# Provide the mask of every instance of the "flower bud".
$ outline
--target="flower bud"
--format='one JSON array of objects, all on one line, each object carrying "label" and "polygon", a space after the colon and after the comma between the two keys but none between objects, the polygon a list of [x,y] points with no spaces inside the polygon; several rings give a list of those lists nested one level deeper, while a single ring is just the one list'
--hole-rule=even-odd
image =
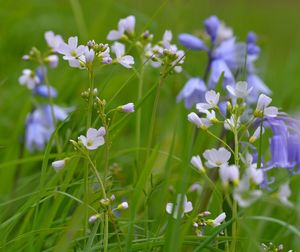
[{"label": "flower bud", "polygon": [[123,112],[128,113],[133,113],[134,111],[134,105],[133,103],[130,103],[123,105],[118,108]]},{"label": "flower bud", "polygon": [[64,160],[59,160],[52,162],[52,167],[56,170],[54,171],[58,172],[65,167],[66,161],[66,159],[62,159]]},{"label": "flower bud", "polygon": [[90,223],[94,223],[99,217],[99,215],[97,214],[95,215],[93,215],[89,217],[89,221]]},{"label": "flower bud", "polygon": [[127,209],[129,207],[127,202],[122,202],[122,203],[118,205],[117,209],[120,210]]}]

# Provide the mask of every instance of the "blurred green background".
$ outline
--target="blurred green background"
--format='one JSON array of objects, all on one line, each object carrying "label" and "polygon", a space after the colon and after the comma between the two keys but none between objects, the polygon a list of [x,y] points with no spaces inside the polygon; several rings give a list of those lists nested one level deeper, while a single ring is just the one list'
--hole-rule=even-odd
[{"label": "blurred green background", "polygon": [[[297,112],[300,102],[298,97],[300,77],[300,35],[299,31],[300,15],[300,1],[238,1],[198,0],[154,0],[150,1],[138,0],[124,0],[120,1],[104,0],[87,0],[83,1],[75,0],[22,0],[16,1],[1,0],[0,19],[0,109],[2,115],[0,121],[1,133],[3,137],[3,131],[14,127],[15,121],[14,112],[19,111],[25,101],[17,97],[30,95],[24,88],[20,88],[17,79],[23,69],[29,65],[21,61],[21,56],[29,51],[31,47],[46,48],[43,36],[45,31],[52,30],[65,38],[69,36],[78,34],[81,42],[91,39],[98,41],[104,41],[109,30],[115,28],[119,18],[132,14],[137,17],[137,31],[141,31],[147,27],[158,37],[166,29],[172,29],[175,39],[180,32],[196,32],[202,29],[202,21],[210,15],[215,14],[233,28],[238,39],[245,40],[247,32],[251,30],[256,32],[260,38],[259,43],[262,47],[262,54],[258,62],[261,76],[274,92],[273,96],[276,104],[287,110]],[[58,69],[50,82],[59,90],[67,88],[62,82],[68,82],[68,89],[74,88],[70,84],[74,77],[75,70],[66,72]],[[189,52],[186,63],[189,73],[193,75],[202,74],[202,64],[205,60],[204,56],[197,53]],[[185,79],[175,87],[174,94],[178,91]]]}]

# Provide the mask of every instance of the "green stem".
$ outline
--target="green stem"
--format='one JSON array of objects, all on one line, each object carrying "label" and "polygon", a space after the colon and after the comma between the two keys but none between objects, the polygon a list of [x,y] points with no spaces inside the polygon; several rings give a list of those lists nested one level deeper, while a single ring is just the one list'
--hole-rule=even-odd
[{"label": "green stem", "polygon": [[154,130],[156,122],[156,116],[158,107],[159,99],[160,95],[161,87],[167,75],[167,67],[166,65],[161,73],[161,76],[159,80],[158,85],[156,90],[156,94],[153,106],[151,118],[149,135],[148,140],[148,146],[147,157],[152,147]]},{"label": "green stem", "polygon": [[48,98],[50,106],[51,114],[52,119],[53,123],[55,138],[56,145],[57,149],[57,152],[60,153],[62,152],[62,148],[60,144],[59,138],[58,131],[54,130],[56,129],[57,122],[55,116],[54,107],[53,98],[52,100],[51,90],[48,78],[47,72],[44,65],[42,65],[42,69],[44,77],[45,83],[47,87]]},{"label": "green stem", "polygon": [[97,169],[95,165],[88,154],[85,154],[86,157],[90,164],[93,171],[96,176],[98,182],[99,182],[103,196],[104,199],[106,199],[106,194],[104,184]]},{"label": "green stem", "polygon": [[[139,148],[141,144],[140,137],[141,139],[141,122],[142,110],[140,107],[139,110],[137,112],[136,130],[136,144],[137,148]],[[143,89],[143,88],[144,66],[142,63],[141,70],[139,77],[139,82],[137,99],[139,102],[142,97]],[[139,151],[137,151],[136,154],[137,164],[137,168],[139,165]],[[142,60],[141,62],[143,62]]]},{"label": "green stem", "polygon": [[[237,237],[238,229],[238,216],[237,212],[238,210],[237,203],[233,198],[232,209],[232,215],[234,219],[233,223],[232,224],[232,234],[233,240],[231,246],[231,251],[235,252],[236,250]],[[234,156],[235,164],[238,168],[239,166],[239,142],[237,124],[238,126],[237,118],[235,121],[234,140],[234,146],[235,152]]]},{"label": "green stem", "polygon": [[88,68],[89,85],[89,97],[88,101],[87,118],[86,127],[87,129],[91,127],[92,118],[93,110],[93,98],[94,80],[94,76],[92,66],[89,70]]},{"label": "green stem", "polygon": [[109,222],[108,224],[108,213],[106,210],[105,214],[105,218],[104,229],[104,252],[107,252],[108,250],[108,226]]},{"label": "green stem", "polygon": [[207,129],[206,132],[210,135],[215,138],[219,141],[230,150],[233,155],[235,155],[235,153],[231,147],[223,140],[217,136]]}]

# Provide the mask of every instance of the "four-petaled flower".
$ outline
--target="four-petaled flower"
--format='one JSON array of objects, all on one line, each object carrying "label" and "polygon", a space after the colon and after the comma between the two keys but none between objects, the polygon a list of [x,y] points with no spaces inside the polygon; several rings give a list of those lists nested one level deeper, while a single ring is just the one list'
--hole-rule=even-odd
[{"label": "four-petaled flower", "polygon": [[207,164],[206,162],[208,168],[219,167],[220,167],[223,165],[227,165],[229,160],[231,156],[231,154],[228,150],[223,147],[222,147],[218,149],[219,150],[213,148],[213,149],[206,150],[203,154],[204,158],[207,160]]},{"label": "four-petaled flower", "polygon": [[116,41],[112,47],[112,51],[115,53],[116,57],[116,61],[122,65],[127,68],[132,68],[132,66],[134,63],[134,58],[130,55],[125,55],[125,45],[121,43],[117,42]]},{"label": "four-petaled flower", "polygon": [[64,42],[60,44],[57,50],[59,53],[64,55],[63,58],[64,59],[68,61],[71,67],[79,68],[83,67],[81,65],[80,56],[81,56],[85,53],[86,47],[82,45],[79,45],[78,47],[78,37],[76,36],[74,37],[70,37],[68,40],[68,44],[67,44]]},{"label": "four-petaled flower", "polygon": [[103,137],[106,133],[106,131],[104,127],[102,127],[98,129],[98,130],[94,128],[89,128],[87,131],[87,135],[85,136],[81,135],[78,139],[88,150],[94,150],[105,143],[104,137]]}]

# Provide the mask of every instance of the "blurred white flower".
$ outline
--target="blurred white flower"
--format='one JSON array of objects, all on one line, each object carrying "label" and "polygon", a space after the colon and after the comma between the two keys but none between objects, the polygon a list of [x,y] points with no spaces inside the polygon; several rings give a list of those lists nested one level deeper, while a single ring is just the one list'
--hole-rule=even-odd
[{"label": "blurred white flower", "polygon": [[196,107],[199,112],[203,112],[207,110],[212,108],[217,107],[219,101],[220,95],[220,93],[216,93],[214,90],[210,90],[205,93],[205,97],[206,103],[200,103],[196,104]]},{"label": "blurred white flower", "polygon": [[258,116],[263,116],[261,115],[272,117],[276,117],[278,113],[278,108],[274,107],[276,106],[270,106],[269,108],[269,105],[272,101],[272,99],[264,94],[261,94],[258,99],[257,106],[255,111],[254,114]]},{"label": "blurred white flower", "polygon": [[294,205],[287,199],[289,198],[291,194],[291,190],[289,186],[289,185],[288,181],[287,183],[283,184],[279,187],[278,193],[278,197],[282,204],[287,205],[285,206],[290,206]]},{"label": "blurred white flower", "polygon": [[107,39],[110,40],[116,40],[121,39],[124,34],[125,33],[132,34],[134,33],[135,23],[135,17],[131,15],[123,19],[120,19],[118,25],[118,30],[111,30],[107,36]]},{"label": "blurred white flower", "polygon": [[52,166],[56,172],[58,172],[65,167],[65,163],[66,163],[64,159],[63,160],[59,160],[52,162]]},{"label": "blurred white flower", "polygon": [[229,165],[225,164],[221,166],[219,172],[222,183],[225,186],[227,186],[229,182],[233,182],[236,185],[238,185],[239,181],[239,170],[237,166],[235,165]]},{"label": "blurred white flower", "polygon": [[191,159],[191,161],[190,161],[193,166],[198,170],[202,172],[205,172],[205,170],[202,163],[201,159],[199,155],[195,156],[194,155]]},{"label": "blurred white flower", "polygon": [[229,158],[230,160],[231,154],[228,150],[223,147],[222,147],[218,149],[212,149],[206,150],[203,154],[204,158],[207,160],[207,164],[206,162],[208,168],[219,167],[220,167],[223,165],[227,165]]},{"label": "blurred white flower", "polygon": [[198,129],[199,128],[206,129],[210,127],[211,125],[211,123],[209,119],[205,118],[200,118],[196,113],[192,112],[188,114],[188,121],[196,125]]},{"label": "blurred white flower", "polygon": [[212,224],[214,227],[219,226],[220,226],[223,221],[225,220],[226,216],[225,212],[222,213],[213,220]]},{"label": "blurred white flower", "polygon": [[47,43],[50,48],[55,52],[57,52],[58,48],[59,48],[60,44],[64,42],[61,36],[59,35],[55,35],[53,31],[48,31],[46,32],[45,32],[44,36]]},{"label": "blurred white flower", "polygon": [[50,68],[56,68],[59,62],[59,59],[57,55],[50,55],[45,58],[45,62],[49,64]]},{"label": "blurred white flower", "polygon": [[[184,213],[187,213],[192,211],[193,209],[192,202],[188,201],[186,195],[184,195],[178,194],[177,196],[176,203],[167,203],[166,207],[166,211],[168,214],[172,214],[173,212],[173,218],[177,219],[177,218],[181,217],[181,219],[184,215]],[[180,207],[180,203],[182,202],[182,204]]]},{"label": "blurred white flower", "polygon": [[227,85],[226,88],[230,94],[237,98],[239,98],[243,99],[247,97],[252,90],[254,88],[252,87],[248,89],[248,83],[244,81],[240,81],[238,82],[237,82],[235,87],[230,86],[232,85]]},{"label": "blurred white flower", "polygon": [[22,85],[26,85],[28,89],[33,89],[37,86],[36,85],[40,83],[40,79],[39,78],[32,70],[28,69],[24,69],[22,72],[22,74],[19,78],[19,83]]}]

